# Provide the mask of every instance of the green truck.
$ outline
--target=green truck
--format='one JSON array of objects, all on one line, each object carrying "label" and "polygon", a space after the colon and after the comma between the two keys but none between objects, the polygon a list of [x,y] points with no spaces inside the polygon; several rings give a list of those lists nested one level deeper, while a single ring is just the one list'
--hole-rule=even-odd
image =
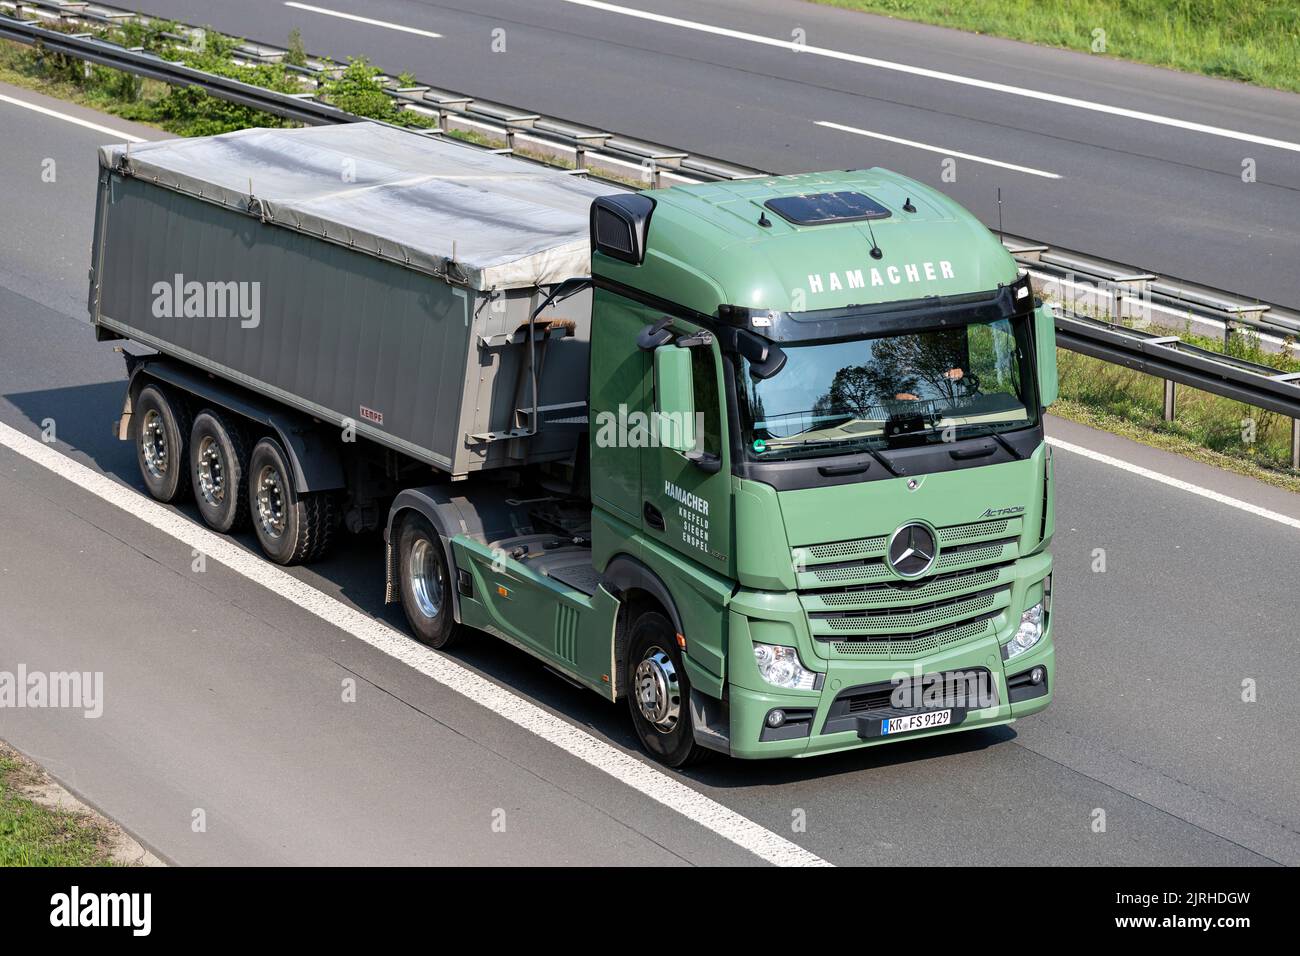
[{"label": "green truck", "polygon": [[[389,599],[401,602],[414,637],[438,649],[475,630],[510,642],[610,701],[625,700],[645,751],[670,767],[716,752],[744,758],[805,756],[1008,723],[1047,707],[1054,687],[1051,592],[1054,478],[1042,413],[1057,393],[1053,318],[997,238],[965,210],[925,185],[879,168],[625,191],[430,137],[361,124],[328,129],[251,131],[199,141],[102,149],[90,306],[100,338],[129,338],[155,351],[128,355],[130,385],[118,436],[135,442],[146,488],[164,502],[193,494],[201,517],[220,532],[250,527],[268,557],[283,564],[320,558],[342,532],[383,531]],[[260,310],[213,309],[212,287],[253,282]]]}]

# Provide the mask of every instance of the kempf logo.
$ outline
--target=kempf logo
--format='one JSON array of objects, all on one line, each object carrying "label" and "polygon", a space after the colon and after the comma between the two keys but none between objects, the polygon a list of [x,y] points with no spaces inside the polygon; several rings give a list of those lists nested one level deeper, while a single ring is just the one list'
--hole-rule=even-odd
[{"label": "kempf logo", "polygon": [[201,318],[214,319],[239,318],[241,327],[247,329],[256,328],[260,323],[260,281],[186,281],[183,275],[178,273],[169,281],[158,281],[152,287],[153,298],[152,313],[155,318]]},{"label": "kempf logo", "polygon": [[73,885],[69,893],[56,893],[51,898],[50,925],[56,927],[130,927],[134,936],[148,936],[151,931],[151,893],[81,893],[78,886]]}]

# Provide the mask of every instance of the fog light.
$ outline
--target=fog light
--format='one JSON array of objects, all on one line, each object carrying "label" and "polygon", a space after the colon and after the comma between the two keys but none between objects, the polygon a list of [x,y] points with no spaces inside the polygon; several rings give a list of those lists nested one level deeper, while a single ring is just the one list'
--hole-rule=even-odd
[{"label": "fog light", "polygon": [[1040,666],[1035,666],[1030,673],[1030,680],[1035,685],[1041,684],[1045,678],[1045,670]]},{"label": "fog light", "polygon": [[784,711],[780,709],[774,709],[767,715],[766,722],[769,727],[776,728],[782,726],[785,722],[786,716]]},{"label": "fog light", "polygon": [[1043,606],[1041,602],[1022,612],[1021,622],[1014,636],[1002,649],[1003,660],[1009,660],[1028,650],[1037,644],[1043,635]]},{"label": "fog light", "polygon": [[804,668],[799,658],[797,650],[792,647],[764,644],[754,644],[755,660],[760,674],[767,683],[779,687],[791,689],[815,689],[817,674]]}]

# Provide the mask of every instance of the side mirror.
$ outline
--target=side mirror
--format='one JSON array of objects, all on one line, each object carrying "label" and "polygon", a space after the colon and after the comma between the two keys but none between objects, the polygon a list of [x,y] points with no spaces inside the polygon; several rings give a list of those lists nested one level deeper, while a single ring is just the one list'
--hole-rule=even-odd
[{"label": "side mirror", "polygon": [[750,375],[759,380],[765,380],[779,373],[784,367],[788,357],[778,344],[768,342],[745,329],[730,331],[731,348],[741,354],[748,361]]},{"label": "side mirror", "polygon": [[1058,375],[1054,315],[1052,309],[1044,303],[1034,311],[1034,342],[1041,407],[1045,408],[1058,398]]},{"label": "side mirror", "polygon": [[663,344],[654,350],[654,425],[658,442],[663,447],[680,452],[688,452],[695,448],[697,439],[695,425],[694,391],[691,350]]}]

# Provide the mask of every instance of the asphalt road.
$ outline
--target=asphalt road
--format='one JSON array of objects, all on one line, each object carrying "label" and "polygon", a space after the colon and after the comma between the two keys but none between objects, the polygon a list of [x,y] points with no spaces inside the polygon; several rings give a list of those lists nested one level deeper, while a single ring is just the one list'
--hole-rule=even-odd
[{"label": "asphalt road", "polygon": [[[70,711],[0,709],[0,737],[37,758],[76,793],[120,822],[160,856],[178,863],[750,863],[757,859],[719,835],[337,629],[214,561],[195,574],[187,546],[5,448],[0,448],[0,670],[103,670],[105,715],[92,721]],[[1300,708],[1290,690],[1300,679],[1294,640],[1297,530],[1069,452],[1058,452],[1057,698],[1048,712],[1013,726],[814,760],[761,764],[720,761],[672,778],[833,863],[1300,864],[1300,761],[1294,743]],[[111,439],[108,426],[119,410],[125,371],[110,343],[95,343],[83,311],[95,173],[94,149],[106,135],[0,101],[5,232],[0,249],[0,421],[34,437],[53,419],[57,451],[141,491],[131,447]],[[625,753],[637,752],[626,712],[557,680],[529,656],[483,637],[453,655],[470,669]],[[1058,438],[1299,518],[1297,497],[1061,421],[1048,428]],[[336,557],[293,576],[348,606],[400,627],[400,610],[382,605],[381,541],[352,538]],[[157,133],[1,86],[0,92],[146,136]],[[1241,683],[1258,680],[1258,702],[1241,702]],[[357,680],[357,702],[342,702],[341,681]],[[55,160],[56,182],[41,181],[46,159]],[[1097,548],[1106,551],[1106,572],[1092,571]],[[1106,811],[1106,832],[1092,830],[1097,809]],[[207,829],[192,828],[201,808]]]},{"label": "asphalt road", "polygon": [[[325,0],[313,5],[442,35],[434,38],[260,0],[148,0],[148,11],[281,45],[296,26],[310,51],[338,59],[363,55],[390,72],[411,71],[424,82],[665,144],[779,172],[880,165],[902,171],[956,197],[990,225],[998,223],[997,190],[1001,188],[1006,231],[1295,308],[1300,301],[1300,96],[1094,56],[1050,49],[788,0],[632,0],[604,5],[586,0]],[[1290,149],[1034,98],[1034,94],[1069,97],[1106,107],[1283,141]],[[838,58],[825,50],[1015,87],[1023,93],[999,91]],[[1035,174],[958,158],[953,182],[942,180],[942,163],[955,152],[1035,170]],[[765,45],[752,37],[806,43],[804,53]],[[819,124],[834,123],[893,138],[883,141]],[[619,12],[609,6],[685,21],[671,24]],[[1256,182],[1242,182],[1243,161],[1253,159]],[[719,28],[752,36],[719,35],[701,28]]]}]

